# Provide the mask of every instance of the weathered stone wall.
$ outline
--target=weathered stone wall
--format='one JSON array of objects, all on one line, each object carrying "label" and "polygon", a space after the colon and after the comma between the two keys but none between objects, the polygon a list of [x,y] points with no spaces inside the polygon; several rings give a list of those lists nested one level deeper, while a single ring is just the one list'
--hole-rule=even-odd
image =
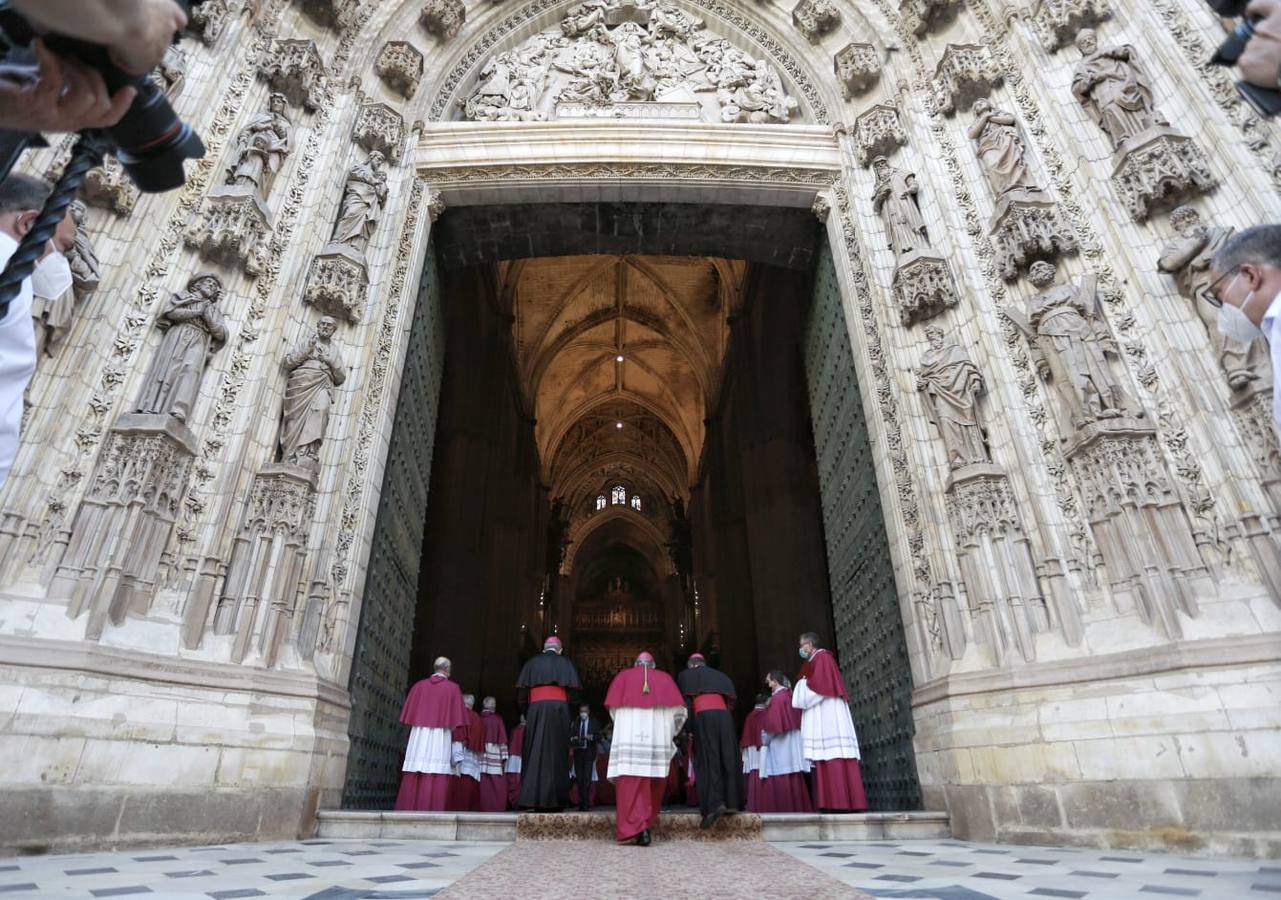
[{"label": "weathered stone wall", "polygon": [[[210,148],[181,192],[133,199],[115,171],[95,180],[86,228],[104,267],[101,286],[79,308],[58,354],[37,372],[20,457],[0,499],[0,663],[13,673],[0,712],[0,799],[4,846],[148,842],[161,819],[169,841],[293,834],[314,802],[342,785],[348,681],[397,390],[431,221],[447,205],[669,202],[814,208],[825,220],[850,335],[912,671],[919,769],[926,804],[947,804],[959,835],[1275,853],[1278,710],[1272,685],[1279,667],[1278,450],[1267,420],[1269,373],[1259,363],[1243,381],[1168,273],[1180,259],[1170,203],[1189,201],[1209,228],[1238,228],[1279,217],[1277,127],[1253,118],[1209,56],[1224,29],[1200,2],[877,4],[678,2],[729,44],[715,45],[715,65],[752,69],[724,98],[664,96],[660,121],[634,120],[644,79],[619,82],[631,105],[613,117],[531,121],[529,99],[496,91],[490,59],[565,21],[573,2],[208,2],[204,41],[184,41],[187,68],[175,102]],[[128,419],[161,351],[160,312],[201,271],[220,276],[227,344],[211,354],[185,422]],[[339,320],[333,344],[346,369],[314,460],[295,469],[277,453],[288,353],[311,341],[323,310]],[[1115,145],[1071,90],[1082,56],[1071,40],[1093,22],[1104,50],[1132,44],[1159,118]],[[1069,361],[1038,323],[1051,306],[1074,308],[1098,396],[1073,394]],[[267,813],[212,824],[182,800],[196,785],[224,796],[263,797],[271,785],[293,793]],[[349,180],[377,175],[372,150],[386,155],[383,207],[350,243],[335,246],[334,222],[350,221]],[[983,99],[1000,111],[991,134],[1022,143],[1025,166],[1002,174],[983,168],[970,135]],[[967,372],[968,412],[944,435],[926,370]],[[243,165],[246,129],[284,129],[268,95],[280,90],[292,140],[272,144],[273,175]],[[877,191],[875,156],[914,177],[917,194]],[[168,741],[182,766],[116,766]],[[1068,691],[1092,724],[1051,729]],[[1029,280],[1035,257],[1054,257],[1058,289]],[[110,702],[86,713],[74,699],[97,678]],[[62,816],[88,794],[110,798],[100,815]],[[917,203],[926,234],[885,223]],[[56,170],[67,144],[32,158],[36,171]],[[176,812],[133,819],[133,797]],[[259,714],[264,697],[287,697],[288,714]],[[1114,811],[1137,796],[1145,813],[1132,821]],[[203,735],[180,716],[227,723]],[[1155,716],[1130,716],[1135,690]],[[673,35],[692,25],[665,12]]]}]

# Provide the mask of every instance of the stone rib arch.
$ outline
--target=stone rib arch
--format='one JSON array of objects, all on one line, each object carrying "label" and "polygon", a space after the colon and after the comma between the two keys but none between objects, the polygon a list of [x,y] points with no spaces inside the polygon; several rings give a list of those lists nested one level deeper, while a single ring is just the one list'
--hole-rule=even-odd
[{"label": "stone rib arch", "polygon": [[628,508],[611,506],[598,515],[586,518],[578,527],[569,534],[569,548],[562,566],[562,574],[572,575],[575,562],[580,552],[593,534],[620,521],[625,522],[650,541],[650,547],[646,548],[654,552],[653,558],[656,562],[661,560],[664,566],[663,574],[676,574],[666,550],[666,535],[645,516]]},{"label": "stone rib arch", "polygon": [[566,438],[572,428],[602,407],[615,403],[621,406],[629,402],[636,406],[637,410],[628,410],[619,414],[635,418],[638,412],[642,418],[647,415],[653,418],[672,442],[681,464],[686,481],[692,481],[696,462],[689,447],[664,419],[660,412],[643,402],[644,398],[616,394],[599,396],[566,416],[563,429],[544,444],[548,449],[543,458],[549,461],[544,464],[543,481],[550,484],[557,482],[556,474],[561,462],[572,449],[566,446]]},{"label": "stone rib arch", "polygon": [[[688,498],[688,488],[661,467],[628,450],[615,450],[594,459],[580,461],[560,475],[550,489],[551,495],[565,497],[569,510],[575,510],[580,503],[595,496],[603,483],[610,480],[623,480],[640,478],[654,495],[661,498],[666,505],[672,496],[684,500]],[[603,470],[621,474],[616,478],[612,473],[608,477],[598,478],[591,477]]]}]

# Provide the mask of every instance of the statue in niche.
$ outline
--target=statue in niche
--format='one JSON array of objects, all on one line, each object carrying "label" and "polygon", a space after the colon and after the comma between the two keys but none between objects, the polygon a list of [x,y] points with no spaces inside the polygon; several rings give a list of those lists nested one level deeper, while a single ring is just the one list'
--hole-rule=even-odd
[{"label": "statue in niche", "polygon": [[225,322],[217,306],[223,294],[222,282],[214,274],[202,273],[192,277],[184,290],[174,295],[157,319],[156,326],[166,331],[144,378],[142,391],[133,410],[139,413],[169,415],[185,424],[194,405],[208,359],[225,345],[228,335]]},{"label": "statue in niche", "polygon": [[1034,193],[1042,190],[1032,175],[1027,152],[1016,118],[1010,113],[996,109],[988,99],[982,97],[972,105],[976,118],[968,130],[968,136],[977,143],[977,153],[980,164],[997,200],[1007,193],[1018,190]]},{"label": "statue in niche", "polygon": [[268,111],[255,115],[237,135],[234,147],[234,159],[229,169],[226,184],[253,188],[260,198],[265,199],[269,192],[272,179],[281,168],[292,149],[293,125],[287,114],[287,100],[282,93],[271,93]]},{"label": "statue in niche", "polygon": [[1107,50],[1098,50],[1096,33],[1091,29],[1084,29],[1077,35],[1075,43],[1083,55],[1073,73],[1072,92],[1111,139],[1115,150],[1127,140],[1151,128],[1169,123],[1155,111],[1150,80],[1138,65],[1133,47],[1126,45]]},{"label": "statue in niche", "polygon": [[337,222],[332,238],[333,242],[347,245],[363,253],[376,226],[388,194],[387,179],[384,154],[375,150],[370,153],[366,162],[354,166],[349,172]]},{"label": "statue in niche", "polygon": [[87,233],[87,207],[81,200],[74,200],[68,209],[76,227],[73,246],[65,255],[71,278],[71,285],[57,297],[45,297],[39,288],[35,281],[31,309],[35,333],[37,358],[53,357],[71,328],[77,304],[82,302],[97,289],[101,278],[101,265]]},{"label": "statue in niche", "polygon": [[281,462],[313,467],[318,464],[320,447],[324,439],[334,398],[334,389],[345,381],[347,373],[337,346],[331,341],[336,329],[336,321],[327,315],[319,320],[313,335],[302,341],[284,358],[283,365],[288,374],[284,398],[279,444]]},{"label": "statue in niche", "polygon": [[1073,431],[1100,420],[1143,416],[1142,410],[1131,401],[1122,383],[1113,372],[1109,360],[1119,358],[1119,351],[1101,316],[1095,275],[1086,276],[1079,285],[1053,285],[1056,268],[1047,261],[1036,261],[1030,268],[1028,278],[1040,292],[1030,299],[1026,317],[1011,309],[1007,314],[1027,337],[1038,374],[1056,387]]},{"label": "statue in niche", "polygon": [[967,466],[991,462],[986,433],[979,419],[977,401],[986,391],[985,381],[979,369],[955,341],[947,342],[942,327],[929,325],[924,329],[931,348],[922,357],[920,368],[915,371],[916,389],[926,395],[931,422],[938,428],[946,449],[949,466],[953,471]]},{"label": "statue in niche", "polygon": [[886,157],[878,156],[873,161],[873,170],[877,179],[873,194],[874,209],[880,214],[886,226],[891,247],[899,259],[911,253],[931,249],[925,224],[921,216],[918,199],[919,188],[914,174],[892,166]]},{"label": "statue in niche", "polygon": [[1211,283],[1210,268],[1214,256],[1232,233],[1232,228],[1205,226],[1195,208],[1181,205],[1170,214],[1170,221],[1180,237],[1165,246],[1158,259],[1158,271],[1173,275],[1181,294],[1188,299],[1207,332],[1219,363],[1232,390],[1241,390],[1260,378],[1259,368],[1267,357],[1265,343],[1259,340],[1245,343],[1221,336],[1217,326],[1217,309],[1209,301],[1208,290]]}]

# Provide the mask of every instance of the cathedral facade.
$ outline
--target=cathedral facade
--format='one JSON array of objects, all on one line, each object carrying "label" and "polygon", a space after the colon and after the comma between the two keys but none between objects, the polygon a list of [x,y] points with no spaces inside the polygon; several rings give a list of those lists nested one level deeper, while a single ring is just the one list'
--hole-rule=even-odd
[{"label": "cathedral facade", "polygon": [[[317,808],[384,804],[398,767],[398,713],[416,643],[461,659],[474,649],[463,617],[451,647],[414,625],[434,478],[432,464],[445,372],[495,364],[448,357],[447,311],[462,271],[490,271],[495,320],[505,322],[540,468],[525,480],[537,527],[489,530],[511,568],[502,615],[486,620],[507,682],[528,636],[634,632],[683,652],[717,635],[724,655],[735,652],[734,576],[699,550],[711,526],[695,488],[734,328],[757,328],[759,378],[797,380],[811,429],[804,443],[817,488],[822,579],[779,589],[750,612],[752,646],[794,648],[790,609],[825,618],[848,680],[876,806],[946,810],[958,838],[1268,855],[1281,849],[1281,469],[1266,348],[1223,339],[1206,300],[1210,257],[1234,230],[1281,218],[1281,133],[1239,100],[1230,72],[1207,64],[1225,28],[1200,0],[872,0],[207,0],[157,76],[208,149],[178,192],[141,196],[114,161],[91,173],[82,194],[74,294],[36,307],[42,349],[17,462],[0,498],[0,845],[10,852],[293,836],[310,828]],[[637,582],[601,568],[599,601],[568,610],[562,598],[606,520],[655,549],[653,603],[633,603]],[[791,339],[797,364],[770,366],[768,326],[738,315],[751,265],[796,273],[810,311]],[[612,312],[554,286],[608,282]],[[57,176],[71,139],[31,157],[33,171]],[[604,679],[631,645],[602,637],[597,660]],[[572,343],[598,368],[556,368]],[[626,358],[636,380],[591,380]],[[654,336],[612,344],[613,322]]]}]

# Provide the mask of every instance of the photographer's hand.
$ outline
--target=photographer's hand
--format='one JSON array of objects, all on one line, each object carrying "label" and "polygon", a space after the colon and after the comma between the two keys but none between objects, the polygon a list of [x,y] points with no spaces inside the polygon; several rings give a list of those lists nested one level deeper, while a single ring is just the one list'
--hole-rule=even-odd
[{"label": "photographer's hand", "polygon": [[114,97],[108,95],[104,81],[98,72],[74,60],[60,58],[45,47],[42,41],[36,41],[33,46],[40,65],[39,77],[33,82],[21,83],[0,79],[0,127],[26,131],[51,132],[69,132],[87,128],[104,128],[118,123],[128,109],[137,92],[132,86],[119,90]]},{"label": "photographer's hand", "polygon": [[1237,64],[1246,82],[1257,86],[1276,90],[1281,72],[1281,0],[1254,0],[1245,9],[1245,16],[1254,21],[1254,33],[1246,44]]},{"label": "photographer's hand", "polygon": [[177,32],[187,24],[187,18],[181,7],[172,0],[10,0],[10,4],[25,16],[46,29],[108,47],[113,63],[131,74],[146,74],[158,64]]}]

